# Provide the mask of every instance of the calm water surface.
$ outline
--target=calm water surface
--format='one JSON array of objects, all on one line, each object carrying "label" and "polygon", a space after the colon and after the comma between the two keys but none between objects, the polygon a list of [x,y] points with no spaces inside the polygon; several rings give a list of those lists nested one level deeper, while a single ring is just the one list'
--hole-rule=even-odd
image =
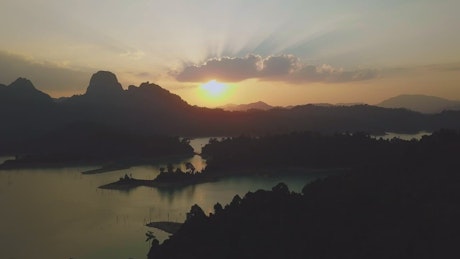
[{"label": "calm water surface", "polygon": [[[181,222],[185,221],[185,215],[193,204],[198,204],[206,212],[212,212],[214,203],[228,204],[236,193],[242,196],[247,192],[262,189],[269,189],[281,181],[287,183],[291,190],[300,192],[305,183],[331,173],[315,172],[305,176],[231,178],[212,183],[205,183],[173,190],[164,190],[153,188],[141,187],[128,191],[102,190],[96,187],[116,180],[126,174],[132,174],[135,178],[153,179],[159,172],[159,167],[164,167],[166,164],[139,166],[126,170],[94,175],[82,175],[81,172],[95,167],[77,167],[53,169],[28,169],[0,171],[0,258],[73,258],[77,259],[124,258],[146,258],[149,246],[145,241],[144,233],[151,229],[161,241],[169,236],[162,231],[145,227],[146,222],[167,220]],[[195,156],[191,160],[177,161],[176,167],[187,161],[192,161],[198,169],[203,165],[199,156]],[[207,140],[203,139],[192,140],[192,145],[198,153]]]},{"label": "calm water surface", "polygon": [[386,135],[372,136],[375,138],[381,138],[386,140],[390,140],[394,138],[398,138],[404,140],[410,140],[414,139],[419,140],[424,136],[427,136],[432,134],[432,133],[425,131],[420,131],[420,132],[413,134],[407,134],[388,132],[384,134]]}]

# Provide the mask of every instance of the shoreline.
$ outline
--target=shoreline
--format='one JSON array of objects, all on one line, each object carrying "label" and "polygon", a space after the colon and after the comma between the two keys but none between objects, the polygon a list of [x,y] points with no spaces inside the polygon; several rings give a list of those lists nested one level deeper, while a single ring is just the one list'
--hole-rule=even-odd
[{"label": "shoreline", "polygon": [[57,161],[57,160],[45,158],[41,159],[16,159],[10,156],[4,156],[12,159],[7,159],[0,164],[0,170],[30,169],[37,168],[54,168],[69,167],[92,166],[97,166],[98,168],[80,172],[83,174],[95,174],[127,169],[133,166],[142,165],[154,165],[160,163],[191,158],[197,153],[193,152],[192,153],[155,157],[148,157],[140,156],[140,158],[130,158],[118,159],[121,162],[113,162],[117,159],[75,159]]},{"label": "shoreline", "polygon": [[121,190],[128,190],[143,186],[155,188],[179,188],[197,184],[219,181],[219,180],[231,177],[246,177],[250,176],[259,177],[263,177],[281,175],[291,175],[306,174],[325,173],[348,172],[351,168],[311,168],[294,167],[290,168],[274,168],[268,169],[264,168],[256,169],[224,170],[210,174],[208,173],[203,173],[192,175],[183,175],[186,177],[182,179],[182,176],[178,179],[158,180],[157,178],[150,180],[146,179],[126,178],[121,178],[117,181],[99,186],[100,189]]},{"label": "shoreline", "polygon": [[128,190],[143,186],[145,187],[162,188],[176,188],[185,187],[191,185],[203,183],[210,182],[218,180],[218,177],[207,176],[195,178],[196,177],[190,176],[195,179],[190,179],[183,181],[184,180],[178,181],[159,181],[155,179],[150,180],[146,179],[126,178],[120,178],[118,181],[103,185],[97,187],[101,189],[120,190]]},{"label": "shoreline", "polygon": [[169,234],[174,234],[182,227],[183,223],[166,221],[161,221],[159,222],[151,222],[146,224],[146,226],[158,229],[163,231]]},{"label": "shoreline", "polygon": [[81,172],[81,174],[87,175],[105,173],[114,171],[125,170],[131,168],[131,166],[127,165],[109,165],[107,166],[103,166],[99,168],[89,170]]}]

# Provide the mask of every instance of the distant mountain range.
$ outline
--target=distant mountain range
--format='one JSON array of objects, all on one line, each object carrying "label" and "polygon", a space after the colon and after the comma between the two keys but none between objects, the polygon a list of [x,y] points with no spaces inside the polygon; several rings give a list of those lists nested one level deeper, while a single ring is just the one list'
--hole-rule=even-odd
[{"label": "distant mountain range", "polygon": [[[275,107],[260,102],[246,105],[251,110],[230,112],[222,109],[214,109],[192,106],[176,95],[155,84],[147,82],[137,86],[129,86],[126,90],[122,88],[115,75],[107,71],[99,71],[92,76],[85,94],[64,98],[55,99],[36,89],[29,80],[20,78],[8,86],[0,85],[0,154],[25,154],[30,151],[47,153],[53,146],[63,148],[67,142],[77,146],[89,136],[94,140],[99,136],[116,136],[123,137],[164,135],[175,136],[232,136],[244,134],[257,135],[281,133],[309,130],[324,132],[364,131],[369,133],[430,131],[442,128],[460,128],[460,112],[453,111],[436,114],[424,114],[402,109],[390,109],[367,105],[338,106],[320,105],[300,105],[289,108]],[[91,149],[91,145],[80,145],[80,149]],[[115,142],[111,148],[117,148]]]},{"label": "distant mountain range", "polygon": [[[418,112],[429,114],[439,113],[445,111],[460,110],[460,101],[450,100],[434,96],[420,95],[400,95],[385,100],[377,104],[375,106],[386,108],[402,108]],[[275,108],[285,108],[289,109],[295,107],[295,106],[278,107],[270,105],[261,101],[245,104],[229,104],[217,107],[227,111],[238,111],[261,110],[266,111]],[[335,104],[325,103],[314,103],[311,105],[324,107],[343,106],[348,106],[365,105],[362,103],[339,103]]]},{"label": "distant mountain range", "polygon": [[217,107],[228,111],[239,111],[258,110],[269,110],[275,107],[264,102],[260,101],[256,102],[247,104],[228,104],[223,106]]},{"label": "distant mountain range", "polygon": [[[242,111],[259,110],[266,111],[275,108],[281,108],[290,109],[294,107],[295,107],[295,105],[283,106],[272,106],[262,101],[257,101],[259,102],[255,102],[247,104],[227,104],[222,106],[216,107],[228,111]],[[311,105],[323,107],[342,106],[347,106],[366,105],[363,103],[339,103],[335,104],[325,103],[312,103]]]},{"label": "distant mountain range", "polygon": [[438,113],[447,110],[460,110],[460,101],[450,100],[438,97],[423,95],[398,95],[400,96],[393,97],[383,101],[376,106],[387,108],[403,108],[423,113]]},{"label": "distant mountain range", "polygon": [[114,74],[106,71],[100,71],[93,75],[85,94],[65,98],[53,99],[48,95],[36,89],[28,79],[20,78],[8,86],[0,85],[0,155],[15,155],[21,159],[20,165],[52,165],[62,163],[91,163],[100,161],[145,160],[165,156],[191,155],[194,151],[186,143],[182,143],[178,138],[164,137],[178,134],[158,134],[167,132],[171,129],[178,128],[179,120],[185,119],[177,115],[190,106],[179,97],[156,85],[143,82],[139,87],[131,86],[124,91]]}]

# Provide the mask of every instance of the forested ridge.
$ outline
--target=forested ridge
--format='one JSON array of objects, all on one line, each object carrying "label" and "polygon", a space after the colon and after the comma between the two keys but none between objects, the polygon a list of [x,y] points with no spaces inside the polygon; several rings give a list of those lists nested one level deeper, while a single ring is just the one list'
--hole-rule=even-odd
[{"label": "forested ridge", "polygon": [[207,171],[214,172],[224,172],[229,171],[233,172],[238,169],[257,169],[266,168],[282,169],[287,167],[326,168],[350,168],[377,165],[386,166],[390,164],[397,166],[401,164],[424,163],[439,159],[455,160],[457,150],[460,146],[460,131],[443,129],[435,132],[429,136],[424,136],[419,140],[404,140],[397,138],[387,140],[382,138],[373,137],[364,132],[348,133],[324,134],[310,131],[271,135],[261,137],[255,136],[242,136],[230,138],[216,139],[211,139],[209,144],[203,147],[202,156],[207,159]]},{"label": "forested ridge", "polygon": [[[460,162],[457,158],[457,153],[460,147],[460,135],[459,131],[443,130],[419,141],[403,141],[395,139],[391,141],[404,149],[398,160],[354,167],[350,172],[331,176],[317,180],[305,186],[300,194],[291,192],[285,184],[280,183],[270,191],[261,190],[247,193],[244,197],[235,196],[231,203],[227,205],[215,204],[213,214],[206,215],[198,205],[193,206],[184,225],[177,233],[160,245],[154,241],[148,258],[455,258],[459,255],[457,245],[460,241],[460,224],[457,219],[460,215],[460,175],[458,171]],[[366,152],[374,152],[371,148]]]}]

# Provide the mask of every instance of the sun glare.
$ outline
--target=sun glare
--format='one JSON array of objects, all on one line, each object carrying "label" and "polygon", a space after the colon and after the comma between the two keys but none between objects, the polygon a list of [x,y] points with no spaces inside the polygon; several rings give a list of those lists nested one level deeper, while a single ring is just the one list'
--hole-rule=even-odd
[{"label": "sun glare", "polygon": [[226,104],[229,100],[233,93],[234,89],[233,85],[228,84],[219,82],[215,80],[212,80],[208,82],[203,84],[199,88],[199,94],[201,101],[202,105],[209,106],[207,107],[212,107]]},{"label": "sun glare", "polygon": [[228,89],[227,85],[220,83],[215,80],[212,80],[202,85],[201,88],[207,93],[209,97],[215,97],[215,98],[223,96],[227,91]]},{"label": "sun glare", "polygon": [[209,99],[210,98],[219,98],[224,97],[224,96],[228,91],[228,87],[226,84],[217,82],[216,80],[212,80],[202,85],[201,86],[201,90],[203,90]]}]

